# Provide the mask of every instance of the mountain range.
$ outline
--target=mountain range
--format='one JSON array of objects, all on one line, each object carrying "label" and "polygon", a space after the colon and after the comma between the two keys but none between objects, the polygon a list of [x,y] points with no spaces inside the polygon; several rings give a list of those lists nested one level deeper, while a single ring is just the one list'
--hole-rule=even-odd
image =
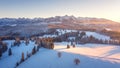
[{"label": "mountain range", "polygon": [[79,17],[64,15],[66,16],[58,16],[46,18],[32,18],[34,19],[26,18],[0,18],[0,31],[1,29],[0,33],[1,33],[0,35],[6,35],[12,33],[22,33],[24,35],[30,34],[34,34],[47,31],[48,29],[55,28],[70,29],[86,30],[98,30],[96,31],[104,30],[104,29],[116,31],[120,31],[119,28],[120,30],[120,23],[118,22],[114,22],[114,21],[102,18],[98,18],[84,17]]}]

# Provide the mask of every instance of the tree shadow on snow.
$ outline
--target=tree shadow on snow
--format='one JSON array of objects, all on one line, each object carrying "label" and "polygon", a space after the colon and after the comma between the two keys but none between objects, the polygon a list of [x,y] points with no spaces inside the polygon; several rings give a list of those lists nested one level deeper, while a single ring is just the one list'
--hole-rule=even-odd
[{"label": "tree shadow on snow", "polygon": [[[63,52],[61,51],[62,54],[62,58],[66,57],[66,61],[70,61],[71,60],[72,63],[75,58],[79,58],[80,59],[80,63],[78,67],[80,67],[80,68],[120,68],[120,63],[113,63],[113,62],[110,62],[106,60],[96,59],[95,57],[89,57],[90,56],[80,55],[80,54],[74,54],[75,53]],[[102,57],[99,57],[99,58],[102,58]],[[72,59],[72,60],[71,59]],[[117,59],[116,59],[117,60]]]}]

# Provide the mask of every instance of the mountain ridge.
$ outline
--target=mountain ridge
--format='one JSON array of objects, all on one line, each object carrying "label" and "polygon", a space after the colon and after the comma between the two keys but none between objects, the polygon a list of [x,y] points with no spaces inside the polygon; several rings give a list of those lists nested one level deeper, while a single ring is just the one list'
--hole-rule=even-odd
[{"label": "mountain ridge", "polygon": [[1,35],[0,33],[1,37],[3,35],[10,35],[11,33],[14,34],[19,33],[25,35],[35,34],[39,34],[40,33],[49,30],[47,29],[52,29],[52,28],[56,29],[56,28],[60,29],[58,28],[66,29],[70,29],[85,30],[93,30],[100,31],[105,29],[109,29],[115,31],[120,31],[119,28],[120,30],[120,23],[114,22],[114,21],[102,18],[94,18],[84,17],[86,18],[82,17],[77,17],[65,15],[66,16],[58,16],[46,18],[32,18],[34,19],[26,18],[0,18],[0,28],[1,32],[0,30]]},{"label": "mountain ridge", "polygon": [[83,23],[96,24],[117,24],[120,22],[116,22],[108,19],[103,18],[99,18],[87,17],[79,17],[64,15],[66,16],[59,16],[44,18],[31,18],[33,19],[29,18],[0,18],[0,25],[3,25],[3,23],[6,24],[6,23],[9,24],[16,23],[14,24],[19,24],[32,23],[39,23],[44,22],[48,23],[53,22],[62,22],[63,23],[67,21],[67,22],[78,23]]}]

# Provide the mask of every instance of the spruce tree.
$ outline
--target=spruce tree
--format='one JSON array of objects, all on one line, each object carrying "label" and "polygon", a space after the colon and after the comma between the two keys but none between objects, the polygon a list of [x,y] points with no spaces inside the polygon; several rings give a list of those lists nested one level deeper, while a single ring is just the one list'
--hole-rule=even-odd
[{"label": "spruce tree", "polygon": [[32,50],[32,55],[36,53],[36,49],[34,45],[34,48]]},{"label": "spruce tree", "polygon": [[22,51],[21,62],[25,61],[24,60],[24,53]]},{"label": "spruce tree", "polygon": [[38,52],[40,47],[40,46],[38,44],[37,49]]},{"label": "spruce tree", "polygon": [[19,66],[19,62],[16,62],[16,67]]},{"label": "spruce tree", "polygon": [[27,50],[27,58],[29,58],[29,54]]},{"label": "spruce tree", "polygon": [[9,57],[10,56],[12,55],[12,51],[11,48],[9,48],[8,53]]},{"label": "spruce tree", "polygon": [[2,57],[2,49],[0,49],[0,57]]}]

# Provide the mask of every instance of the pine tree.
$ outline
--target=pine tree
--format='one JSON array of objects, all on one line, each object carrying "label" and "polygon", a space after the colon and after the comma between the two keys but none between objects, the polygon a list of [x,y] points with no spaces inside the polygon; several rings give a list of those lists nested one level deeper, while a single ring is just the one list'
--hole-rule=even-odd
[{"label": "pine tree", "polygon": [[31,54],[30,52],[29,54],[27,50],[27,58],[28,58],[32,55]]},{"label": "pine tree", "polygon": [[29,54],[27,50],[27,58],[29,58]]},{"label": "pine tree", "polygon": [[11,56],[12,54],[11,48],[9,48],[8,55]]},{"label": "pine tree", "polygon": [[16,62],[16,67],[19,66],[19,62]]},{"label": "pine tree", "polygon": [[36,49],[34,45],[34,48],[32,50],[32,55],[36,53]]},{"label": "pine tree", "polygon": [[38,44],[37,49],[38,52],[40,47],[40,46]]},{"label": "pine tree", "polygon": [[0,57],[2,57],[2,49],[0,49]]},{"label": "pine tree", "polygon": [[22,51],[21,62],[25,61],[24,60],[24,53]]},{"label": "pine tree", "polygon": [[29,39],[25,40],[25,44],[28,45],[29,44],[29,40],[27,40]]},{"label": "pine tree", "polygon": [[71,45],[73,45],[73,42],[71,42]]}]

